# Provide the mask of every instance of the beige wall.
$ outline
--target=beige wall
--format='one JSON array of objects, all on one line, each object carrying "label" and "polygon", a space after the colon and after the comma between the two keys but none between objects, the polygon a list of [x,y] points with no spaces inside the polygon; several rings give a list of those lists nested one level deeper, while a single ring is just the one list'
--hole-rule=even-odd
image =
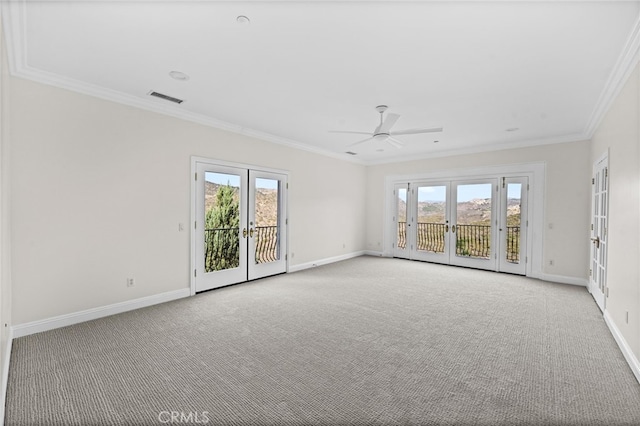
[{"label": "beige wall", "polygon": [[[188,287],[190,266],[189,231],[178,232],[178,223],[188,224],[190,217],[190,157],[199,156],[289,171],[289,227],[291,266],[364,250],[364,217],[366,172],[363,166],[204,126],[17,78],[10,78],[12,217],[13,324],[19,324]],[[136,287],[127,288],[125,279],[130,276],[136,277]]]},{"label": "beige wall", "polygon": [[[640,201],[640,159],[639,142],[640,110],[639,106],[640,96],[640,72],[637,66],[602,121],[592,139],[591,164],[609,149],[609,218],[608,243],[607,285],[609,289],[609,296],[606,300],[606,310],[634,353],[636,358],[640,358],[640,292],[639,273]],[[628,324],[625,317],[628,311],[629,317]]]},{"label": "beige wall", "polygon": [[[546,166],[546,178],[543,233],[544,266],[542,271],[546,274],[577,279],[586,279],[588,268],[588,234],[590,194],[588,184],[590,177],[590,142],[568,143],[455,156],[372,166],[367,168],[367,235],[366,242],[368,250],[382,251],[380,244],[383,240],[384,180],[386,176],[419,174],[450,170],[453,176],[458,169],[545,162]],[[554,266],[549,265],[549,260],[554,260]]]}]

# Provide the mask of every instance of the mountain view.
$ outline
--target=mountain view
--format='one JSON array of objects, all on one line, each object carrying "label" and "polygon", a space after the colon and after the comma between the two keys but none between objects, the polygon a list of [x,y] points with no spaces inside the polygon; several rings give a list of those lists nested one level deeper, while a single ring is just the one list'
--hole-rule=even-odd
[{"label": "mountain view", "polygon": [[[275,189],[270,189],[258,188],[256,195],[256,226],[260,227],[265,226],[273,226],[277,225],[277,211],[278,191]],[[205,181],[205,212],[215,207],[216,203],[216,193],[221,185],[207,181]],[[240,188],[234,187],[235,199],[237,201],[239,196],[238,192]]]},{"label": "mountain view", "polygon": [[[474,199],[464,202],[457,203],[457,223],[471,225],[489,225],[491,220],[491,199]],[[446,205],[444,201],[426,201],[418,203],[418,223],[444,223]],[[518,226],[520,223],[520,199],[508,199],[507,204],[507,222],[508,226]],[[406,202],[402,200],[398,200],[398,217],[406,217]]]}]

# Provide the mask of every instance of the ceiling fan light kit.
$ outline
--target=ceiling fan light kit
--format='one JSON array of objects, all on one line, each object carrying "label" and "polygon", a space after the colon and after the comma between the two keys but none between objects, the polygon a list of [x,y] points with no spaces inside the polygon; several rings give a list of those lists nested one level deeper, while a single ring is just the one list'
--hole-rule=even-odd
[{"label": "ceiling fan light kit", "polygon": [[373,132],[349,131],[330,131],[330,133],[361,134],[367,135],[367,138],[353,143],[347,146],[351,147],[365,143],[373,140],[378,141],[382,141],[387,143],[395,148],[399,149],[403,147],[404,143],[393,136],[438,132],[440,132],[444,129],[442,127],[434,128],[426,128],[410,129],[398,131],[390,131],[400,117],[400,115],[392,113],[388,113],[385,119],[383,116],[389,107],[386,105],[379,105],[374,108],[380,115],[380,123]]}]

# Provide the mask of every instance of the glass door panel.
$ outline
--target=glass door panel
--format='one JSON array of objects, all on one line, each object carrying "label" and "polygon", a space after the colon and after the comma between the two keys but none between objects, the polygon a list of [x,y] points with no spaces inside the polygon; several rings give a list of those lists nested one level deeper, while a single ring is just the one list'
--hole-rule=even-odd
[{"label": "glass door panel", "polygon": [[499,271],[504,272],[526,275],[526,238],[527,234],[526,229],[527,222],[526,215],[527,210],[528,178],[524,177],[515,177],[513,178],[503,178],[503,186],[502,184],[500,215],[499,221],[500,245],[499,250],[500,254]]},{"label": "glass door panel", "polygon": [[394,254],[395,257],[408,258],[410,257],[410,253],[408,241],[408,236],[407,232],[410,227],[410,223],[408,223],[408,212],[409,192],[408,185],[406,184],[395,185],[394,191],[395,217],[394,215],[395,231]]},{"label": "glass door panel", "polygon": [[448,204],[449,183],[441,184],[416,184],[417,191],[416,210],[413,215],[418,219],[415,228],[416,236],[415,240],[416,242],[415,249],[412,258],[442,263],[449,263],[449,242],[447,237],[449,232]]},{"label": "glass door panel", "polygon": [[240,262],[240,237],[239,233],[240,221],[239,195],[240,191],[240,176],[231,174],[207,171],[204,173],[205,179],[204,197],[205,201],[205,225],[204,234],[205,248],[204,252],[205,272],[219,271],[238,267]]},{"label": "glass door panel", "polygon": [[455,252],[451,257],[451,263],[462,266],[467,266],[484,269],[495,269],[494,240],[495,206],[496,180],[489,180],[480,182],[466,183],[456,182],[452,183],[455,203],[452,207],[451,220],[455,227],[452,226],[451,239],[450,245],[455,246]]},{"label": "glass door panel", "polygon": [[246,261],[246,242],[242,231],[246,222],[246,208],[247,178],[241,169],[198,163],[197,170],[196,193],[195,251],[196,255],[196,291],[206,290],[247,280]]},{"label": "glass door panel", "polygon": [[249,279],[256,279],[261,277],[286,272],[286,261],[283,249],[286,236],[286,219],[282,213],[284,204],[284,189],[286,185],[286,175],[250,170],[249,223]]}]

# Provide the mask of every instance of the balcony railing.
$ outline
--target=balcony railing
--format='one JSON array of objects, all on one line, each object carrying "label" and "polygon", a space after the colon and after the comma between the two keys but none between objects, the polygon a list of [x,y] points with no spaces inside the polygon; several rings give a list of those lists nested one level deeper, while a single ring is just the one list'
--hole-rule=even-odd
[{"label": "balcony railing", "polygon": [[[239,228],[213,228],[211,229],[205,229],[205,268],[206,272],[235,268],[239,266],[239,255],[240,233]],[[255,227],[255,260],[256,264],[271,262],[279,260],[279,238],[277,226],[265,226],[261,227]]]},{"label": "balcony railing", "polygon": [[[456,256],[482,258],[488,259],[490,257],[491,225],[456,225]],[[417,223],[417,250],[438,253],[445,253],[445,236],[446,224],[438,223]],[[520,247],[520,226],[508,226],[506,238],[506,261],[513,263],[519,263]],[[397,248],[406,249],[406,222],[398,222]]]},{"label": "balcony railing", "polygon": [[205,271],[209,272],[235,268],[239,266],[239,228],[212,228],[210,229],[205,229]]},{"label": "balcony railing", "polygon": [[256,249],[255,258],[255,263],[265,263],[279,260],[279,249],[278,226],[264,226],[262,227],[255,227],[256,233],[255,237],[256,239],[255,245]]}]

